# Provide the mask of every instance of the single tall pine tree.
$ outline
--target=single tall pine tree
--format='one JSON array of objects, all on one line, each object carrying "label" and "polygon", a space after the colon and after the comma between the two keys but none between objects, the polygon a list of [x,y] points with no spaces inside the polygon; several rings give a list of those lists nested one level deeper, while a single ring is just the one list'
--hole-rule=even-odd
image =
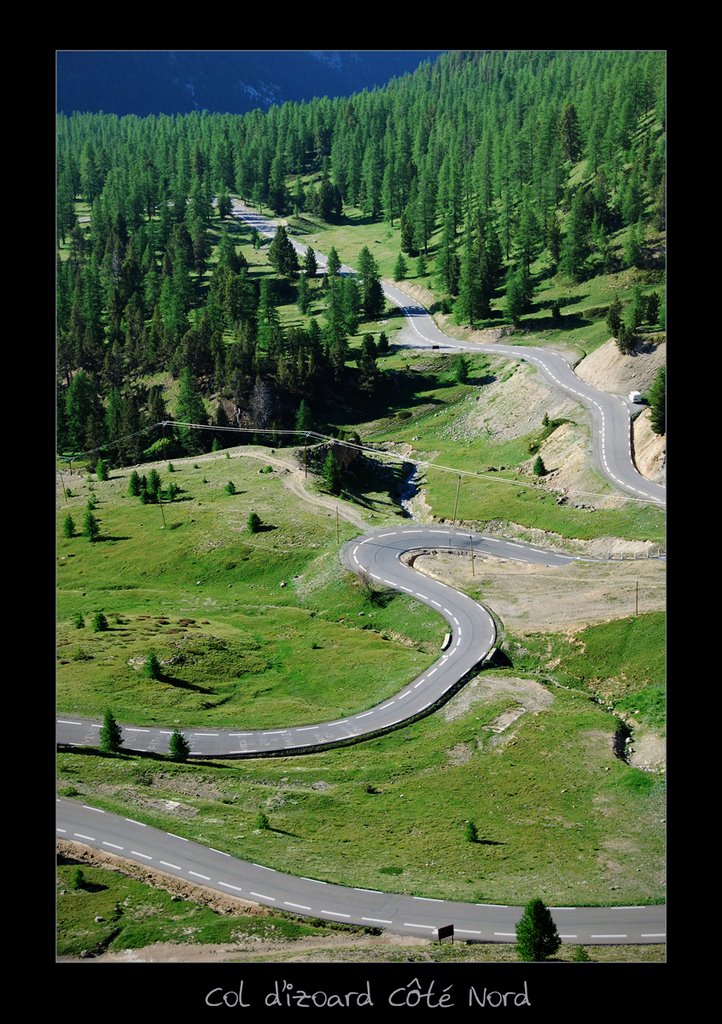
[{"label": "single tall pine tree", "polygon": [[542,961],[553,955],[560,947],[561,941],[554,921],[550,912],[541,899],[535,898],[527,903],[522,917],[516,926],[517,950],[520,959],[524,961]]},{"label": "single tall pine tree", "polygon": [[113,715],[111,709],[106,709],[104,716],[103,725],[100,730],[99,735],[101,750],[113,753],[117,753],[120,749],[122,745],[122,731]]}]

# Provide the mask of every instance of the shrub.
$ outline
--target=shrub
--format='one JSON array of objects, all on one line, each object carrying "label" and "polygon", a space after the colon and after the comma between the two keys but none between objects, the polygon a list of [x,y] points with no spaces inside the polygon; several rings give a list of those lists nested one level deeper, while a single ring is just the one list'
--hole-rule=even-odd
[{"label": "shrub", "polygon": [[168,473],[173,473],[175,472],[175,468],[171,462],[169,462],[167,466],[167,469]]},{"label": "shrub", "polygon": [[232,481],[228,481],[224,488],[224,490],[227,494],[232,495],[236,494],[236,489],[235,485]]},{"label": "shrub", "polygon": [[80,629],[84,628],[85,623],[84,621],[84,617],[81,612],[77,612],[74,616],[72,620],[76,628]]},{"label": "shrub", "polygon": [[177,729],[172,734],[169,743],[169,753],[171,758],[177,761],[186,761],[190,751],[190,745],[181,731]]},{"label": "shrub", "polygon": [[79,867],[74,867],[70,873],[68,880],[68,887],[72,890],[81,890],[86,888],[86,882],[83,870]]},{"label": "shrub", "polygon": [[262,811],[258,813],[256,821],[256,828],[263,830],[270,830],[270,824],[268,816]]},{"label": "shrub", "polygon": [[144,664],[143,673],[145,677],[157,680],[161,678],[161,668],[159,660],[154,652],[150,652],[146,657]]},{"label": "shrub", "polygon": [[572,960],[575,962],[590,962],[590,957],[585,947],[581,945],[577,945],[574,949],[572,956]]},{"label": "shrub", "polygon": [[106,752],[115,753],[119,751],[122,745],[122,731],[114,717],[110,709],[106,709],[102,726],[99,733],[100,749]]},{"label": "shrub", "polygon": [[141,480],[138,472],[134,470],[129,478],[128,493],[129,496],[139,496],[141,492]]},{"label": "shrub", "polygon": [[220,442],[218,438],[214,438],[212,444],[211,449],[212,453],[221,450],[221,446]]},{"label": "shrub", "polygon": [[96,467],[96,474],[99,481],[107,481],[109,476],[108,468],[101,456],[98,460]]},{"label": "shrub", "polygon": [[156,469],[152,469],[148,475],[147,484],[147,490],[156,502],[158,500],[158,496],[161,489],[161,479]]},{"label": "shrub", "polygon": [[108,622],[106,616],[100,611],[95,613],[92,620],[92,627],[94,632],[107,631],[108,627]]},{"label": "shrub", "polygon": [[476,826],[473,821],[466,821],[464,828],[464,837],[466,841],[474,843],[478,842],[478,834]]}]

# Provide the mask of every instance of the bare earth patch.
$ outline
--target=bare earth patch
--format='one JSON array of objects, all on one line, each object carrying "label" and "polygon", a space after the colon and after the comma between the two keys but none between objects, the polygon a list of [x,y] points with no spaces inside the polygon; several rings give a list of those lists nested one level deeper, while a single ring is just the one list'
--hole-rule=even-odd
[{"label": "bare earth patch", "polygon": [[635,614],[635,585],[639,584],[639,613],[665,610],[666,564],[653,559],[645,559],[605,562],[572,562],[565,566],[553,567],[504,560],[489,556],[476,556],[473,576],[469,557],[445,553],[419,555],[412,561],[415,568],[481,599],[489,605],[510,630],[525,632],[549,632],[578,630],[592,624]]},{"label": "bare earth patch", "polygon": [[270,912],[267,908],[239,898],[228,896],[155,869],[145,867],[125,858],[88,847],[80,843],[58,839],[57,844],[58,853],[67,858],[94,866],[109,868],[142,882],[171,893],[207,906],[219,913],[226,915],[250,915],[268,916]]},{"label": "bare earth patch", "polygon": [[475,436],[482,431],[486,432],[496,441],[510,440],[541,429],[544,413],[548,414],[550,419],[569,418],[578,418],[584,414],[581,406],[563,394],[547,385],[543,378],[532,368],[523,364],[513,365],[503,371],[499,379],[481,388],[478,399],[471,399],[469,411],[458,418],[451,429],[452,437],[467,438]]},{"label": "bare earth patch", "polygon": [[659,368],[666,363],[666,344],[662,342],[630,355],[623,355],[619,350],[614,340],[610,339],[585,358],[575,367],[575,371],[580,378],[595,387],[610,393],[624,395],[635,389],[643,393],[650,387]]},{"label": "bare earth patch", "polygon": [[660,483],[665,483],[666,453],[666,436],[653,433],[651,426],[651,411],[648,407],[636,418],[633,425],[634,447],[634,461],[640,473],[650,480]]},{"label": "bare earth patch", "polygon": [[489,673],[482,673],[470,682],[459,692],[445,704],[442,710],[446,721],[453,721],[461,717],[475,706],[492,703],[502,694],[510,696],[517,700],[524,710],[539,711],[551,706],[554,700],[553,694],[536,681],[517,677],[507,677],[495,676]]},{"label": "bare earth patch", "polygon": [[666,766],[666,742],[663,736],[651,731],[642,731],[635,728],[633,740],[633,751],[629,758],[629,763],[635,767],[656,772],[664,771]]},{"label": "bare earth patch", "polygon": [[[217,944],[201,944],[157,943],[138,949],[110,951],[94,958],[93,962],[150,963],[156,962],[171,963],[231,962],[237,960],[266,960],[272,954],[288,962],[309,959],[312,953],[325,953],[318,959],[333,960],[335,951],[339,949],[361,951],[377,947],[386,948],[392,943],[384,936],[351,936],[346,933],[322,937],[307,936],[291,941],[258,940],[252,943],[246,939],[237,943]],[[394,947],[430,947],[428,940],[411,936],[393,936]]]}]

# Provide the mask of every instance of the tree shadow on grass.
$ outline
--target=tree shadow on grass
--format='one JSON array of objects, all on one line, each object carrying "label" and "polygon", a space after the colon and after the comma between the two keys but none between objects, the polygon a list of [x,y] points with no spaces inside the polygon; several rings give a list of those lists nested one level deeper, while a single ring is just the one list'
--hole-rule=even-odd
[{"label": "tree shadow on grass", "polygon": [[182,689],[189,690],[207,695],[213,694],[213,690],[163,673],[158,676],[158,681],[163,682],[175,687]]},{"label": "tree shadow on grass", "polygon": [[492,846],[496,846],[507,845],[507,843],[500,841],[496,841],[488,839],[478,839],[474,841],[477,845]]},{"label": "tree shadow on grass", "polygon": [[129,540],[132,539],[128,536],[100,535],[95,539],[93,543],[115,542]]},{"label": "tree shadow on grass", "polygon": [[279,528],[272,524],[268,524],[262,523],[255,532],[258,533],[264,533],[273,531]]}]

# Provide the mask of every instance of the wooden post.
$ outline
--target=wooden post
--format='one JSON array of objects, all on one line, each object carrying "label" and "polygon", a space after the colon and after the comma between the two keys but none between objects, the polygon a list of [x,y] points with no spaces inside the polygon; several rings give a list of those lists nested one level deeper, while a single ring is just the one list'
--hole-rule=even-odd
[{"label": "wooden post", "polygon": [[457,481],[457,487],[455,501],[454,511],[452,525],[455,525],[457,513],[459,497],[460,485],[461,481],[461,477],[459,474]]}]

